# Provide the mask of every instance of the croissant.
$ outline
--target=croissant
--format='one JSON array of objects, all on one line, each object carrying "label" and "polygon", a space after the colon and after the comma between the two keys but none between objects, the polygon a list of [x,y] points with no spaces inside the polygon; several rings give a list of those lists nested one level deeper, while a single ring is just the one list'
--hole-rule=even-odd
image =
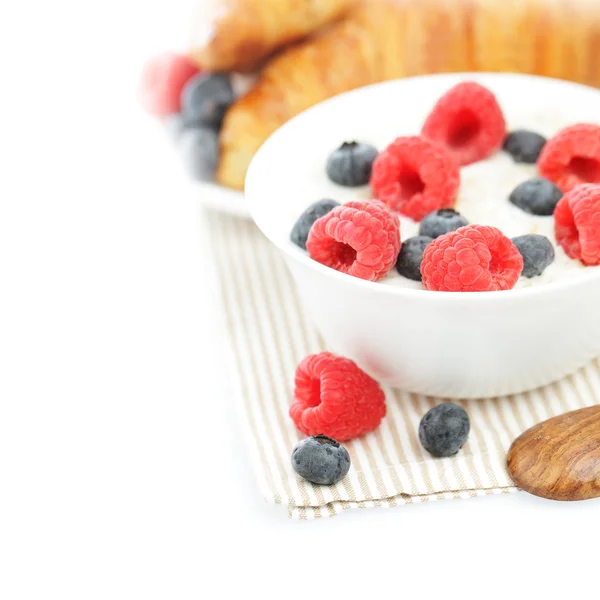
[{"label": "croissant", "polygon": [[463,71],[492,71],[529,73],[572,80],[600,87],[600,13],[594,0],[369,0],[352,9],[346,18],[306,41],[283,51],[264,68],[255,86],[228,110],[220,136],[221,153],[216,176],[219,183],[242,190],[248,165],[257,150],[272,132],[289,119],[314,104],[345,91],[376,82],[420,74]]},{"label": "croissant", "polygon": [[213,71],[247,70],[258,64],[279,47],[302,38],[310,34],[341,16],[357,0],[199,0],[198,9],[192,21],[189,56],[202,68]]}]

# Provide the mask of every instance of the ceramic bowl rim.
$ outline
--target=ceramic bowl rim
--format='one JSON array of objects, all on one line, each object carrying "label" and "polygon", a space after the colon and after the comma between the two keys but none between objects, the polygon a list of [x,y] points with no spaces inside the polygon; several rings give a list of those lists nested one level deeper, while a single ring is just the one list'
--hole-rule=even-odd
[{"label": "ceramic bowl rim", "polygon": [[589,94],[596,94],[600,105],[600,90],[581,84],[559,79],[532,75],[511,73],[471,72],[457,72],[409,77],[373,84],[343,93],[309,108],[287,122],[268,138],[255,155],[251,163],[246,177],[245,190],[253,220],[269,241],[288,257],[323,275],[339,280],[341,284],[352,285],[374,293],[414,299],[426,302],[502,302],[549,295],[570,289],[574,291],[587,284],[600,278],[600,266],[581,273],[576,276],[534,287],[513,289],[496,292],[467,292],[433,291],[388,285],[365,280],[337,271],[314,260],[290,242],[282,243],[271,236],[261,217],[258,200],[260,187],[260,180],[264,173],[262,156],[270,151],[272,145],[286,143],[287,130],[299,121],[313,118],[313,114],[321,111],[323,106],[344,102],[349,97],[368,94],[375,90],[398,85],[409,85],[413,82],[427,79],[468,80],[475,79],[516,80],[520,79],[582,90]]}]

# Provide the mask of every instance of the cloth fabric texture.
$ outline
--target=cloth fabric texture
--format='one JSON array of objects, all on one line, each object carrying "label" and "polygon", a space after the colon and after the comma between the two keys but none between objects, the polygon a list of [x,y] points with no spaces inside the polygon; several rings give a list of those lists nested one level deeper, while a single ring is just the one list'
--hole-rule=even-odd
[{"label": "cloth fabric texture", "polygon": [[241,417],[259,488],[266,501],[287,506],[291,518],[312,519],[333,516],[351,508],[388,507],[441,499],[462,498],[517,491],[506,469],[506,453],[512,441],[521,433],[536,423],[562,413],[595,404],[600,396],[600,360],[594,361],[575,374],[549,386],[515,396],[472,400],[452,400],[467,410],[471,423],[469,440],[456,456],[449,458],[432,458],[421,446],[418,439],[418,424],[426,411],[444,400],[386,388],[387,415],[376,431],[344,444],[351,456],[352,466],[346,478],[334,486],[318,486],[301,479],[292,469],[290,459],[292,448],[304,436],[295,427],[288,414],[292,396],[295,368],[306,355],[328,349],[303,311],[294,283],[277,251],[250,220],[207,210],[202,219],[215,262],[226,325],[232,352],[232,375],[238,382]]}]

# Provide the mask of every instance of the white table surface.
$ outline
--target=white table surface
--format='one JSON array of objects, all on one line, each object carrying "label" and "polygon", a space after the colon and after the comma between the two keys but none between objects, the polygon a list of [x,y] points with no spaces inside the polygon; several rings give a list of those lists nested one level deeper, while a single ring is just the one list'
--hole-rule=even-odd
[{"label": "white table surface", "polygon": [[[176,31],[170,3],[131,1],[84,7],[81,3],[11,3],[8,37],[20,50],[11,54],[1,119],[4,156],[0,187],[0,593],[2,599],[166,599],[252,597],[405,597],[416,593],[425,598],[551,597],[596,592],[600,501],[570,504],[553,503],[520,494],[414,505],[390,510],[353,511],[332,519],[306,523],[288,520],[284,508],[263,504],[249,470],[223,360],[223,333],[212,265],[198,235],[196,204],[190,200],[176,157],[157,128],[138,109],[132,95],[140,61]],[[78,24],[58,18],[68,10]],[[26,25],[29,43],[19,38]]]}]

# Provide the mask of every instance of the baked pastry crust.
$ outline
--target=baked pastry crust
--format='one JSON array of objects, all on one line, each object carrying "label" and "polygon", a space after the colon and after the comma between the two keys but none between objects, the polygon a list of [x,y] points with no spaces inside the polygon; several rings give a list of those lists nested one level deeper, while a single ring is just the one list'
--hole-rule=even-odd
[{"label": "baked pastry crust", "polygon": [[242,190],[247,168],[254,154],[271,133],[296,114],[327,98],[364,85],[402,77],[431,73],[469,71],[522,72],[566,79],[600,87],[600,13],[597,0],[367,0],[352,9],[345,19],[323,30],[308,40],[283,51],[264,68],[254,88],[228,110],[221,133],[221,156],[216,177],[220,184]]},{"label": "baked pastry crust", "polygon": [[338,18],[358,0],[198,0],[198,6],[192,22],[190,37],[190,56],[200,67],[213,71],[248,70],[255,66],[280,47],[305,37]]}]

